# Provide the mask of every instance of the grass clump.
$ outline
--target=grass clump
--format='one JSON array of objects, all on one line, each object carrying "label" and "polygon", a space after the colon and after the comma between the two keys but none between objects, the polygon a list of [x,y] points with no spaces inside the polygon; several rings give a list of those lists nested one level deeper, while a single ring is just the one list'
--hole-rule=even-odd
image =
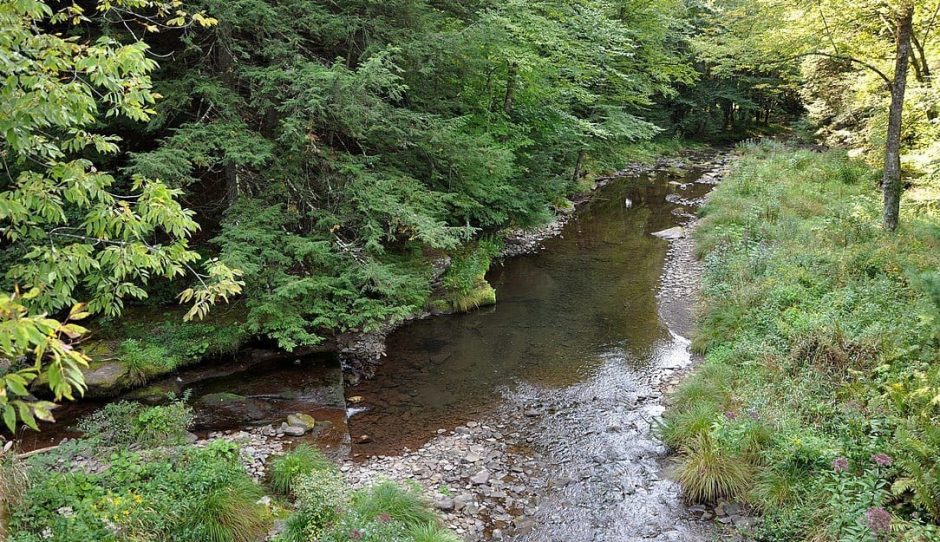
[{"label": "grass clump", "polygon": [[678,473],[690,500],[739,499],[765,513],[759,540],[873,540],[887,521],[898,540],[940,540],[940,475],[940,355],[940,218],[934,209],[903,205],[902,228],[893,234],[882,231],[876,173],[838,151],[818,153],[768,143],[743,147],[740,161],[702,209],[703,219],[696,233],[697,249],[704,260],[703,306],[693,347],[706,355],[704,364],[676,393],[661,430],[664,440],[678,451]]},{"label": "grass clump", "polygon": [[335,467],[331,461],[317,449],[305,444],[301,444],[288,453],[274,459],[270,466],[270,482],[273,489],[279,493],[285,495],[291,494],[298,479],[315,471],[332,471]]},{"label": "grass clump", "polygon": [[[264,490],[251,479],[238,459],[238,445],[224,441],[215,441],[204,447],[187,446],[155,448],[137,451],[126,448],[101,449],[86,441],[75,441],[51,453],[30,458],[28,465],[29,482],[15,510],[11,510],[8,542],[34,542],[45,539],[51,542],[165,540],[184,542],[259,542],[268,533],[272,516],[265,505],[259,503]],[[100,469],[69,468],[79,455],[106,458]]]},{"label": "grass clump", "polygon": [[719,448],[707,431],[695,436],[689,444],[684,447],[681,453],[683,459],[677,473],[677,478],[682,485],[688,499],[697,502],[715,502],[719,499],[741,494],[747,487],[750,479],[750,465],[740,457],[733,453]]},{"label": "grass clump", "polygon": [[460,539],[441,526],[438,518],[416,487],[403,487],[387,481],[351,492],[346,489],[339,474],[334,470],[320,470],[298,477],[294,491],[296,511],[288,518],[286,528],[280,537],[280,542],[346,542],[353,540],[371,542],[456,542]]},{"label": "grass clump", "polygon": [[410,526],[417,525],[425,525],[436,522],[436,516],[430,509],[426,501],[414,487],[406,488],[387,481],[355,493],[352,500],[352,507],[358,516],[366,520],[375,520],[380,517],[388,516],[392,520],[400,522]]}]

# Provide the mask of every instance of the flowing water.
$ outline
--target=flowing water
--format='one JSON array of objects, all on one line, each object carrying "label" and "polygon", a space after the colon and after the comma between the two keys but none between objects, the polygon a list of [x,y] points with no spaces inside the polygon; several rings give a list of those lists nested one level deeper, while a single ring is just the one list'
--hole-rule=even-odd
[{"label": "flowing water", "polygon": [[675,341],[658,310],[657,291],[668,243],[650,234],[684,221],[672,211],[683,208],[676,195],[685,200],[701,197],[710,187],[695,183],[677,184],[695,179],[697,171],[691,171],[682,179],[672,181],[665,173],[614,180],[577,212],[559,237],[547,240],[541,253],[513,258],[494,268],[487,277],[497,291],[498,305],[466,314],[426,319],[402,327],[388,338],[387,357],[374,378],[347,392],[362,397],[362,410],[348,420],[353,436],[368,435],[368,442],[354,445],[354,452],[363,456],[394,453],[406,446],[415,447],[437,431],[479,417],[497,407],[504,392],[519,383],[562,390],[592,378],[607,365],[613,351],[621,354],[625,371],[642,372],[672,352]]},{"label": "flowing water", "polygon": [[[498,305],[465,314],[430,318],[406,324],[388,337],[386,358],[373,379],[344,390],[337,356],[326,354],[302,358],[261,359],[247,351],[223,363],[189,369],[155,384],[160,389],[187,394],[197,414],[197,431],[232,430],[281,422],[291,412],[305,412],[324,422],[310,439],[340,456],[350,453],[359,462],[374,456],[399,454],[418,447],[443,431],[474,420],[501,420],[526,435],[523,447],[546,471],[528,481],[541,494],[537,508],[526,512],[530,528],[518,529],[514,539],[525,542],[571,541],[704,541],[703,528],[684,511],[677,486],[660,472],[666,450],[650,431],[656,417],[662,413],[662,383],[692,363],[687,341],[688,306],[664,304],[659,294],[669,242],[651,234],[683,223],[712,186],[696,182],[702,170],[693,169],[678,177],[662,172],[615,179],[596,193],[565,226],[560,236],[545,241],[542,252],[511,258],[493,268],[487,278],[497,290]],[[43,447],[73,433],[68,422],[25,437],[24,449]],[[67,422],[101,406],[101,402],[84,402],[68,407],[58,416]],[[347,408],[344,396],[357,398]]]}]

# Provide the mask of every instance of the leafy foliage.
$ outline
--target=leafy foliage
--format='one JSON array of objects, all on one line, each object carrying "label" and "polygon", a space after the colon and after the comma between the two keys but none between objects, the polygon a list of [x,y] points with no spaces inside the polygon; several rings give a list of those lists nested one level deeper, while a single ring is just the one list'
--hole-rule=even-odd
[{"label": "leafy foliage", "polygon": [[298,479],[315,471],[331,470],[334,468],[332,462],[322,454],[319,450],[308,445],[300,445],[286,454],[276,458],[271,462],[270,469],[271,486],[280,493],[287,495],[293,493],[294,486]]},{"label": "leafy foliage", "polygon": [[[0,93],[0,150],[5,173],[0,185],[0,235],[4,239],[2,262],[7,263],[3,286],[14,294],[1,294],[0,399],[5,425],[12,429],[19,420],[35,429],[34,418],[51,419],[49,403],[10,398],[27,396],[26,387],[41,375],[46,376],[57,401],[84,391],[81,369],[88,360],[61,337],[74,341],[86,332],[82,327],[46,316],[73,306],[68,319],[79,319],[90,314],[119,315],[125,299],[144,299],[148,282],[154,277],[175,278],[189,271],[198,277],[201,287],[184,291],[183,299],[195,301],[191,316],[202,316],[209,305],[239,292],[238,272],[211,261],[205,279],[191,268],[199,255],[188,248],[188,238],[198,229],[190,213],[179,204],[180,191],[140,176],[119,180],[95,167],[94,158],[118,155],[118,137],[95,131],[104,119],[148,120],[156,99],[149,76],[157,64],[147,56],[148,45],[138,39],[126,45],[109,36],[83,40],[47,30],[57,25],[75,29],[89,20],[77,3],[56,11],[41,1],[0,3],[0,70],[5,82]],[[98,13],[161,22],[165,27],[210,26],[215,22],[200,12],[189,14],[176,3],[144,0],[96,3]],[[29,293],[19,296],[18,286]]]},{"label": "leafy foliage", "polygon": [[[143,434],[154,438],[136,438],[132,441],[119,434],[98,430],[94,439],[74,441],[49,454],[29,458],[27,483],[16,510],[11,510],[9,521],[12,542],[96,540],[162,540],[232,542],[254,542],[267,535],[271,515],[259,500],[264,490],[250,478],[239,461],[239,447],[226,441],[216,440],[203,447],[187,446],[165,446],[173,440],[159,441],[161,422],[171,411],[156,409],[144,409],[133,412],[125,405],[109,411],[109,419],[122,427],[155,422],[155,432]],[[103,467],[92,472],[84,467],[68,468],[78,455],[104,458]]]},{"label": "leafy foliage", "polygon": [[176,446],[183,444],[187,441],[188,431],[194,420],[193,411],[186,405],[185,398],[165,405],[147,408],[138,403],[124,401],[107,404],[84,419],[79,425],[85,439],[102,446],[110,446],[127,447],[136,445],[145,447]]}]

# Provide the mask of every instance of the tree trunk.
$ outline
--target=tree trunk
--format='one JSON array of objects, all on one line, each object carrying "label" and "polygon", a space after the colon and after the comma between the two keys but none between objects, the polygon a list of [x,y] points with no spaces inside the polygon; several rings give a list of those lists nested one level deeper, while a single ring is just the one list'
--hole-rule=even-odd
[{"label": "tree trunk", "polygon": [[518,66],[515,62],[510,62],[508,66],[507,83],[503,106],[503,110],[508,116],[512,113]]},{"label": "tree trunk", "polygon": [[586,155],[586,151],[582,149],[578,153],[574,171],[572,178],[572,182],[577,183],[582,175],[583,163],[585,159]]},{"label": "tree trunk", "polygon": [[884,174],[882,183],[884,207],[883,212],[883,227],[892,232],[898,227],[901,190],[900,140],[902,124],[902,116],[911,45],[912,23],[914,8],[912,0],[904,0],[899,9],[897,28],[896,63],[893,81],[891,87],[891,96],[885,154]]},{"label": "tree trunk", "polygon": [[[216,61],[222,81],[234,93],[236,89],[235,61],[228,46],[231,42],[231,27],[223,22],[219,30],[219,39],[215,46],[217,53]],[[239,186],[237,165],[227,156],[223,156],[223,173],[225,180],[225,208],[229,209],[236,203],[239,193]]]}]

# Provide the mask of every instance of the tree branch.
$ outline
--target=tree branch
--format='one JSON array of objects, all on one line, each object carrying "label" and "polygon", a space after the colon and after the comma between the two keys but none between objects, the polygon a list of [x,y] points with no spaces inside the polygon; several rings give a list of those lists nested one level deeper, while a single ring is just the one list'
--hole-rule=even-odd
[{"label": "tree branch", "polygon": [[850,56],[841,55],[822,52],[809,52],[792,56],[783,60],[786,61],[811,56],[820,56],[838,60],[842,60],[859,65],[868,69],[876,74],[885,82],[886,88],[890,91],[892,84],[892,80],[883,72],[872,64]]}]

